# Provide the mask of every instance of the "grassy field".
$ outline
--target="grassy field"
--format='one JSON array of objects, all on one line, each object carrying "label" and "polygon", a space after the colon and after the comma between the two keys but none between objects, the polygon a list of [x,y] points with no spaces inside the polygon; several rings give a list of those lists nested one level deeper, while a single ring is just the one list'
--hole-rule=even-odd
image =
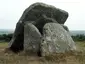
[{"label": "grassy field", "polygon": [[11,53],[5,53],[4,49],[7,48],[8,44],[9,43],[4,42],[6,43],[0,43],[0,64],[85,64],[85,42],[76,42],[77,50],[77,51],[72,54],[73,53],[60,54],[58,54],[54,57],[42,57],[32,56],[28,56],[24,54],[22,53],[24,52],[18,53],[20,54],[16,54],[9,52]]}]

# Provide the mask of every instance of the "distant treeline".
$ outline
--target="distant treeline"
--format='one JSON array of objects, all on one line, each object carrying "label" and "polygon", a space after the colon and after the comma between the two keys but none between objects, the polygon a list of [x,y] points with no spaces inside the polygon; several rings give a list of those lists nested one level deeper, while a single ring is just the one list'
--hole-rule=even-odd
[{"label": "distant treeline", "polygon": [[74,41],[85,41],[85,35],[83,34],[80,34],[76,35],[75,36],[73,35],[72,37]]},{"label": "distant treeline", "polygon": [[[4,41],[9,42],[11,39],[13,35],[14,34],[4,34],[0,35],[0,41]],[[81,34],[79,35],[72,35],[73,40],[76,41],[85,41],[85,35]]]},{"label": "distant treeline", "polygon": [[0,41],[2,41],[9,42],[11,39],[13,35],[14,34],[4,34],[0,35]]}]

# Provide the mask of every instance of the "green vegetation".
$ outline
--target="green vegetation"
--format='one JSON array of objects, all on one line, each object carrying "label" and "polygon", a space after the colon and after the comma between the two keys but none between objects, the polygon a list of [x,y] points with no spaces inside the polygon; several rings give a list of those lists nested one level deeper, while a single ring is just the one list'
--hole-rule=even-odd
[{"label": "green vegetation", "polygon": [[73,40],[76,41],[85,41],[85,35],[84,34],[80,34],[78,35],[72,36]]},{"label": "green vegetation", "polygon": [[0,41],[3,42],[3,41],[8,42],[11,40],[13,34],[4,34],[0,35]]}]

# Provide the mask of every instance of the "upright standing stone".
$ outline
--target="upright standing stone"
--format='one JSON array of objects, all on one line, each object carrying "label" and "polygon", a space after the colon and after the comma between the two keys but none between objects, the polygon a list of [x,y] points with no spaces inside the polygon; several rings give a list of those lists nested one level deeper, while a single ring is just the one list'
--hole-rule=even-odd
[{"label": "upright standing stone", "polygon": [[55,23],[48,23],[44,26],[43,31],[43,40],[41,46],[41,52],[42,56],[47,56],[52,55],[58,53],[64,53],[70,51],[72,51],[76,49],[75,44],[68,32],[59,24]]},{"label": "upright standing stone", "polygon": [[40,50],[40,46],[41,40],[41,35],[39,31],[33,24],[29,23],[27,23],[24,27],[24,51],[28,54],[32,54],[36,55],[37,53],[39,56],[40,52],[39,54]]}]

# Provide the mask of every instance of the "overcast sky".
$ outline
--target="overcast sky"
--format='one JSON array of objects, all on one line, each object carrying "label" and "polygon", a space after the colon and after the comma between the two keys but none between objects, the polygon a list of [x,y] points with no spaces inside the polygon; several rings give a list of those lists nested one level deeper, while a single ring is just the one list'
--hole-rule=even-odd
[{"label": "overcast sky", "polygon": [[69,16],[65,24],[70,30],[85,30],[85,1],[83,0],[0,0],[0,29],[15,29],[16,25],[16,24],[20,18],[24,10],[28,7],[30,7],[28,6],[36,2],[43,2],[54,6],[61,9],[66,10],[69,14]]}]

